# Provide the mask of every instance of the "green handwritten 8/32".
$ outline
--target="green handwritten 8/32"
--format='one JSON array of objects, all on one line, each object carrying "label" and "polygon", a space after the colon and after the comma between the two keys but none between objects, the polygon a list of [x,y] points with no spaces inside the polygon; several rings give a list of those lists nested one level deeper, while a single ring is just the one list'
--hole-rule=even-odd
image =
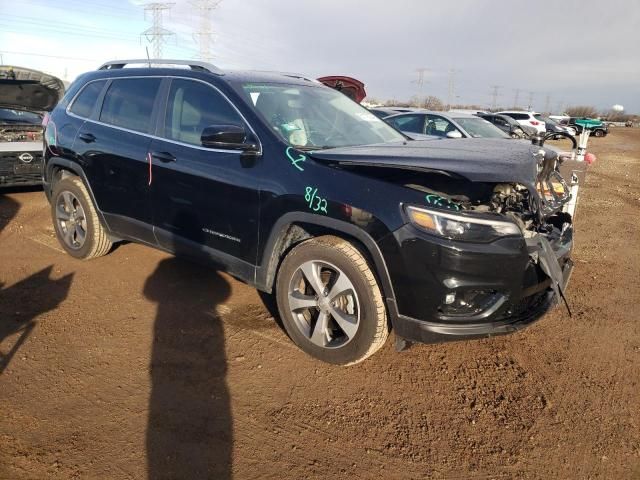
[{"label": "green handwritten 8/32", "polygon": [[327,200],[317,195],[317,188],[307,186],[305,189],[305,200],[308,202],[309,208],[316,212],[320,211],[327,214]]}]

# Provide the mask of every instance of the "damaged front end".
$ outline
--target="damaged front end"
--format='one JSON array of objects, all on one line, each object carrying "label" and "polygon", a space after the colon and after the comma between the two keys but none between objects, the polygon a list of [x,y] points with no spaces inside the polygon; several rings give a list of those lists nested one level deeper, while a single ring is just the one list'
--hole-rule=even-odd
[{"label": "damaged front end", "polygon": [[[554,293],[554,301],[558,302],[562,299],[571,315],[564,293],[574,264],[570,258],[573,242],[572,218],[565,207],[571,199],[571,190],[557,169],[561,161],[556,151],[542,148],[532,152],[536,166],[537,176],[529,182],[498,183],[494,184],[487,183],[459,182],[453,190],[447,187],[456,185],[456,181],[436,182],[437,189],[431,188],[434,184],[432,177],[418,184],[415,178],[404,186],[425,192],[425,199],[430,206],[458,212],[463,215],[475,213],[489,223],[500,227],[503,232],[508,232],[509,221],[517,226],[525,242],[529,261],[525,271],[525,286],[518,296],[522,300],[549,290]],[[485,314],[491,310],[478,303],[472,310],[450,308],[446,304],[440,308],[441,312],[456,312],[444,318],[455,318],[455,313],[459,313],[463,316]],[[495,295],[501,299],[492,303],[493,312],[497,312],[497,306],[507,303],[508,298]],[[506,309],[506,316],[512,315],[517,309]],[[459,302],[473,307],[467,298]],[[451,292],[449,299],[454,298]],[[522,301],[519,307],[522,311]]]},{"label": "damaged front end", "polygon": [[397,337],[430,343],[504,334],[526,327],[546,313],[563,295],[572,267],[570,256],[573,242],[572,216],[565,210],[571,198],[570,190],[558,170],[560,160],[557,151],[521,142],[465,139],[433,142],[409,142],[404,146],[372,146],[313,152],[313,157],[362,176],[398,186],[397,193],[405,222],[377,242],[385,258],[393,258],[387,265],[394,288],[394,299],[388,302]]}]

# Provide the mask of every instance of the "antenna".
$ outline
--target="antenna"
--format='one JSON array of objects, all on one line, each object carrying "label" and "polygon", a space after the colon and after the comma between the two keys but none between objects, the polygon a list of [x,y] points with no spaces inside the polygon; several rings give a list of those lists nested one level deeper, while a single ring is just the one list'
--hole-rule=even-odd
[{"label": "antenna", "polygon": [[147,12],[151,12],[152,16],[152,26],[140,34],[143,36],[152,44],[153,50],[154,58],[162,58],[162,46],[165,42],[165,38],[174,35],[174,32],[163,28],[163,12],[170,9],[175,3],[165,3],[154,2],[145,4],[144,3],[145,19],[147,18]]},{"label": "antenna", "polygon": [[151,63],[150,59],[151,61],[149,54],[148,46],[145,46],[146,54],[148,62],[149,60],[148,66],[149,64],[149,68],[151,68]]}]

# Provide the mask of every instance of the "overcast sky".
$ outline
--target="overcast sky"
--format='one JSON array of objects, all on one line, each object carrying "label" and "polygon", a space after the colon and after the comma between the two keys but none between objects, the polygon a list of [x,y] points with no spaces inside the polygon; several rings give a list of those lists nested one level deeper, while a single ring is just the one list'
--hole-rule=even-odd
[{"label": "overcast sky", "polygon": [[[455,101],[491,106],[493,85],[498,85],[498,105],[512,106],[519,88],[519,103],[526,107],[532,95],[534,109],[543,110],[548,103],[555,112],[563,105],[587,104],[603,109],[621,103],[630,112],[640,112],[640,3],[629,0],[504,1],[500,0],[366,0],[223,0],[212,15],[214,62],[224,68],[292,71],[314,76],[341,74],[353,76],[365,82],[369,97],[404,100],[416,94],[435,95],[447,101],[450,69],[455,69]],[[117,58],[144,57],[147,41],[138,35],[151,25],[138,1],[125,0],[0,0],[0,50],[4,63],[40,69],[71,80],[80,72],[96,68],[104,61]],[[191,34],[200,23],[189,0],[175,0],[172,9],[164,15],[164,26],[177,34],[163,46],[164,58],[198,58],[198,49]],[[422,89],[416,82],[419,68],[427,68]]]}]

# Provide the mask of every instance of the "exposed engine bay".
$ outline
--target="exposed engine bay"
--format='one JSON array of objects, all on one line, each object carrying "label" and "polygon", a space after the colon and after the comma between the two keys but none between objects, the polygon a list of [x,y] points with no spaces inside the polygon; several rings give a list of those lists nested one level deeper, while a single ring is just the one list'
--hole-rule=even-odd
[{"label": "exposed engine bay", "polygon": [[23,142],[42,141],[43,135],[43,130],[41,126],[37,125],[22,126],[14,125],[0,125],[0,142]]}]

